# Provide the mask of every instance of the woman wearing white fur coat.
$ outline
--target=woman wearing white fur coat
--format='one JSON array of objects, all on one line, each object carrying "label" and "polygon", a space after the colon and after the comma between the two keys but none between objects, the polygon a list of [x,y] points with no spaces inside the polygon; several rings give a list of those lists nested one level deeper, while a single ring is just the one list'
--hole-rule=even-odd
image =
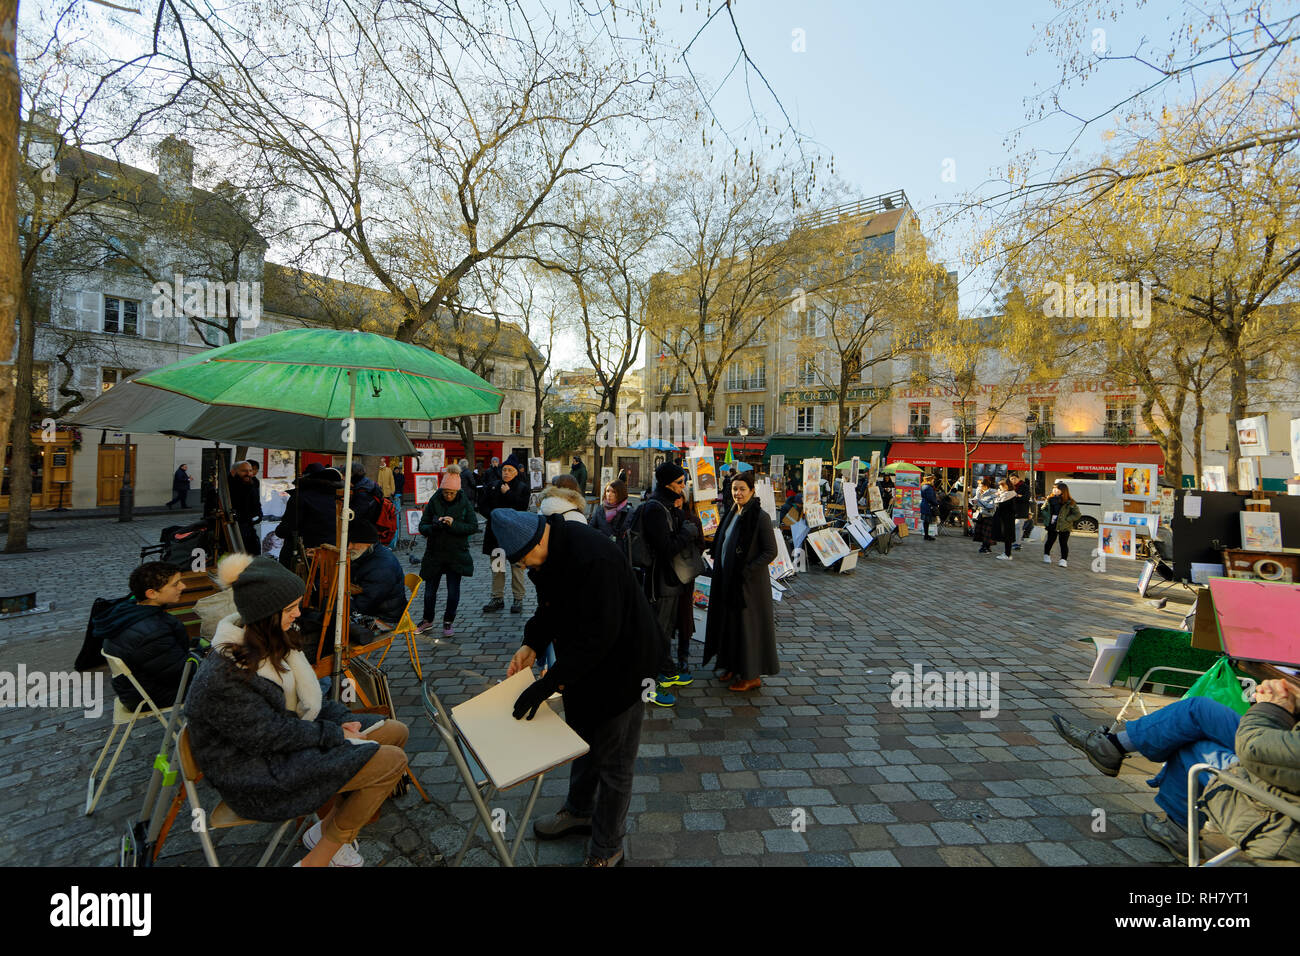
[{"label": "woman wearing white fur coat", "polygon": [[194,754],[201,770],[235,812],[251,820],[279,821],[309,814],[337,795],[332,810],[303,836],[309,851],[301,866],[361,866],[363,862],[354,839],[401,779],[408,763],[403,748],[409,732],[401,722],[353,714],[340,704],[324,698],[312,668],[301,650],[295,622],[305,587],[301,580],[272,559],[234,553],[217,567],[222,584],[232,588],[237,613],[220,621],[211,652],[197,671],[185,707]]}]

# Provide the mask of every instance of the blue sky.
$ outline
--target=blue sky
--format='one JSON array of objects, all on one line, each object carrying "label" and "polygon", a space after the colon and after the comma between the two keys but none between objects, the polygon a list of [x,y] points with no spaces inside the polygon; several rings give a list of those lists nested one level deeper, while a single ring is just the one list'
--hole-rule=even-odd
[{"label": "blue sky", "polygon": [[[1023,127],[1020,144],[1058,153],[1068,148],[1080,124],[1063,116],[1026,126],[1026,97],[1058,83],[1062,66],[1041,41],[1043,26],[1060,13],[1051,0],[884,2],[737,0],[733,8],[745,45],[801,131],[834,156],[836,174],[865,196],[903,188],[925,224],[936,219],[936,204],[950,201],[1004,171],[1011,155],[1005,143],[1010,132]],[[1184,9],[1178,2],[1155,2],[1121,13],[1119,19],[1084,23],[1076,38],[1080,49],[1092,50],[1094,28],[1103,29],[1108,53],[1123,56],[1140,49],[1164,51]],[[1064,104],[1078,115],[1092,115],[1152,80],[1150,70],[1127,61],[1107,63],[1084,84],[1066,92]],[[725,12],[716,17],[692,49],[689,62],[696,73],[717,84],[739,51]],[[714,110],[727,127],[740,130],[751,113],[739,69],[715,97]],[[685,11],[671,10],[664,19],[665,32],[675,45],[684,47],[707,14],[687,1]],[[754,103],[772,126],[782,121],[776,104],[754,76]],[[1076,154],[1093,155],[1101,149],[1100,131],[1113,124],[1108,119],[1088,132],[1076,147]],[[796,30],[802,30],[806,51],[795,53]],[[942,177],[948,159],[955,181]]]}]

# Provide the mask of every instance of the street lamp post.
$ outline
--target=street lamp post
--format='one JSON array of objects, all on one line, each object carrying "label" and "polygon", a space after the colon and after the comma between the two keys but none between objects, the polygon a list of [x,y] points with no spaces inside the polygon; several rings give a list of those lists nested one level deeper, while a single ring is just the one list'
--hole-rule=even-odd
[{"label": "street lamp post", "polygon": [[1029,437],[1025,445],[1029,455],[1029,467],[1030,495],[1032,500],[1037,500],[1035,467],[1037,430],[1038,419],[1035,413],[1030,412],[1025,419]]}]

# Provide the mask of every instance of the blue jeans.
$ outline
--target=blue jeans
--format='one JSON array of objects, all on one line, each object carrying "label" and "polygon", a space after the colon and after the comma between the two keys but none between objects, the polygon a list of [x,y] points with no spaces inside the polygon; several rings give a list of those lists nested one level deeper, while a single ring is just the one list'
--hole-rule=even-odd
[{"label": "blue jeans", "polygon": [[[459,603],[462,575],[452,572],[445,572],[447,580],[447,601],[443,617],[444,624],[449,624],[454,622]],[[431,578],[426,578],[424,599],[423,621],[433,621],[436,608],[437,592],[444,573],[440,571],[434,573]]]},{"label": "blue jeans", "polygon": [[537,662],[538,666],[543,669],[548,670],[553,667],[556,661],[556,655],[553,641],[542,654],[538,655]]},{"label": "blue jeans", "polygon": [[[1235,735],[1241,716],[1235,710],[1206,698],[1196,697],[1175,702],[1150,715],[1129,722],[1125,728],[1133,744],[1144,757],[1164,764],[1158,775],[1147,783],[1157,788],[1156,803],[1177,824],[1187,827],[1188,770],[1196,763],[1207,763],[1223,770],[1239,762],[1234,750]],[[1201,785],[1208,780],[1209,774],[1202,774]]]}]

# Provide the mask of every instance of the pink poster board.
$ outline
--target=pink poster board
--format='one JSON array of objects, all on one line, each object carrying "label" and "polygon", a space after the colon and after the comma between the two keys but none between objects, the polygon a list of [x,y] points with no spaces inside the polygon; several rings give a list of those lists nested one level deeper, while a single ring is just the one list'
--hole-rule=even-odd
[{"label": "pink poster board", "polygon": [[1300,618],[1300,585],[1212,577],[1209,583],[1213,610],[1224,650],[1231,658],[1300,667],[1300,628],[1295,624]]}]

